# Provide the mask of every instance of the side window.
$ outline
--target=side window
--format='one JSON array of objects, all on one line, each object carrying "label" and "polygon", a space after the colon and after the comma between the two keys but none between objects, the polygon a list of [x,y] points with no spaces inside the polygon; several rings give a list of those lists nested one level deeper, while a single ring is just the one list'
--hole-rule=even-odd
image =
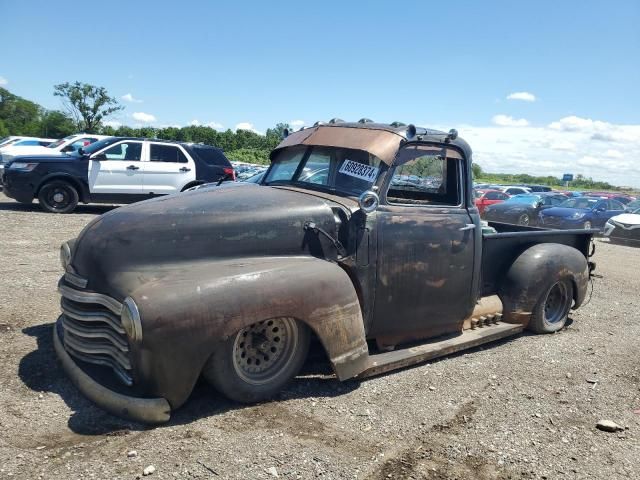
[{"label": "side window", "polygon": [[501,195],[500,193],[496,192],[488,192],[485,196],[486,199],[489,200],[499,200]]},{"label": "side window", "polygon": [[124,142],[115,145],[107,149],[102,152],[106,157],[107,160],[140,161],[142,148],[142,143],[138,142]]},{"label": "side window", "polygon": [[506,200],[511,197],[505,193],[499,193],[499,200]]},{"label": "side window", "polygon": [[615,200],[611,200],[609,201],[610,205],[610,210],[624,210],[625,208],[623,204],[622,203]]},{"label": "side window", "polygon": [[394,204],[422,204],[445,205],[460,205],[460,199],[458,176],[460,156],[456,151],[433,146],[416,145],[407,147],[400,151],[396,160],[398,166],[394,168],[393,175],[386,196],[389,203]]},{"label": "side window", "polygon": [[188,161],[186,157],[178,146],[171,145],[153,144],[150,145],[150,161],[160,162],[181,163],[187,163]]}]

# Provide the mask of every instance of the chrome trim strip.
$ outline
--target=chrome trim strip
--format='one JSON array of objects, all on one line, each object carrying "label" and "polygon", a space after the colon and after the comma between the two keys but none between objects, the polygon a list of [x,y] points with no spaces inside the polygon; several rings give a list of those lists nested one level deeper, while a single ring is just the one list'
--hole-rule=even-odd
[{"label": "chrome trim strip", "polygon": [[58,285],[58,290],[62,296],[74,301],[81,303],[96,303],[106,307],[119,317],[122,312],[122,304],[114,299],[108,296],[102,294],[90,292],[84,292],[73,289],[64,285],[60,282]]},{"label": "chrome trim strip", "polygon": [[128,345],[122,336],[119,336],[109,328],[92,326],[89,328],[83,325],[78,321],[64,315],[61,315],[61,323],[64,330],[70,332],[77,337],[87,338],[89,342],[93,339],[107,339],[117,348],[124,353],[128,353],[129,351]]},{"label": "chrome trim strip", "polygon": [[92,355],[103,355],[111,358],[123,368],[127,370],[131,370],[131,365],[127,357],[120,352],[115,346],[104,344],[92,344],[88,342],[84,342],[73,335],[69,331],[65,331],[64,339],[63,342],[66,347],[70,347],[75,350],[82,353]]},{"label": "chrome trim strip", "polygon": [[64,275],[65,280],[70,283],[80,288],[86,288],[87,284],[88,284],[88,280],[76,274],[69,271],[66,271]]},{"label": "chrome trim strip", "polygon": [[118,317],[111,317],[111,314],[107,312],[91,312],[83,311],[74,307],[74,306],[70,304],[68,298],[63,297],[61,301],[61,311],[67,316],[78,321],[95,322],[104,322],[108,324],[119,334],[125,335],[126,333]]}]

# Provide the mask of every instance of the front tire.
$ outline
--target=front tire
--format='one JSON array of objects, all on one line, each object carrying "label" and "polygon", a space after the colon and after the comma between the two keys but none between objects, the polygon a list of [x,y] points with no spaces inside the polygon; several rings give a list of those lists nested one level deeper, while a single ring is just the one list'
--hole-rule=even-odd
[{"label": "front tire", "polygon": [[534,308],[528,325],[528,329],[536,333],[552,333],[561,329],[565,326],[571,306],[573,302],[573,283],[566,277],[555,282],[548,288],[544,290]]},{"label": "front tire", "polygon": [[54,180],[41,187],[38,195],[38,199],[41,206],[45,211],[53,213],[71,213],[76,207],[79,200],[79,196],[77,190],[68,182],[60,180]]},{"label": "front tire", "polygon": [[518,217],[518,224],[524,226],[529,226],[530,222],[530,218],[528,214],[525,213],[525,214],[520,215],[519,219]]},{"label": "front tire", "polygon": [[254,403],[272,398],[299,372],[307,356],[310,338],[310,333],[307,326],[293,318],[286,317],[261,321],[244,328],[220,344],[207,363],[203,371],[203,376],[219,391],[232,400],[244,403]]}]

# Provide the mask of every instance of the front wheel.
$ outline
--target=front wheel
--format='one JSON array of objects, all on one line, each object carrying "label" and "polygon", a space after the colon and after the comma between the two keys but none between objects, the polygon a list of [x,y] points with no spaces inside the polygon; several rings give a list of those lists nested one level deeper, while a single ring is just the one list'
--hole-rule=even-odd
[{"label": "front wheel", "polygon": [[220,344],[209,360],[203,371],[203,376],[219,391],[232,400],[244,403],[257,402],[271,398],[281,390],[300,370],[307,356],[310,338],[310,333],[307,326],[293,318],[286,317],[266,320],[247,326]]},{"label": "front wheel", "polygon": [[564,278],[557,281],[544,291],[535,306],[528,325],[529,330],[538,333],[552,333],[561,329],[565,326],[571,306],[573,302],[573,283],[568,279]]},{"label": "front wheel", "polygon": [[525,214],[520,215],[519,219],[518,217],[518,224],[524,226],[529,226],[530,222],[530,218],[528,214],[525,213]]},{"label": "front wheel", "polygon": [[69,182],[58,180],[54,180],[42,186],[38,194],[38,199],[41,206],[44,210],[53,213],[71,213],[76,207],[79,200],[79,196],[77,191]]}]

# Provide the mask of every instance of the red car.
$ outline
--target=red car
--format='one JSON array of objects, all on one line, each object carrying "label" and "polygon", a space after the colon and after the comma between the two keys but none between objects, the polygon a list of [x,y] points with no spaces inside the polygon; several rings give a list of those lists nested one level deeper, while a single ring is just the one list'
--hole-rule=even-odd
[{"label": "red car", "polygon": [[474,190],[475,204],[479,211],[480,215],[483,215],[484,211],[487,206],[495,204],[500,203],[510,198],[510,195],[503,192],[497,190],[487,189],[478,189]]}]

